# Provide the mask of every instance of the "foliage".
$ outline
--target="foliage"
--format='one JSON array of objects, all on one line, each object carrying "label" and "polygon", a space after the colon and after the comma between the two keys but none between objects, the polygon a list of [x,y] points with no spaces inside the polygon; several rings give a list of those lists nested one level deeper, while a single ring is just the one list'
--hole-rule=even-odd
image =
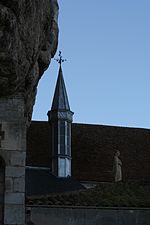
[{"label": "foliage", "polygon": [[45,196],[38,198],[31,198],[29,203],[37,204],[60,205],[80,206],[113,207],[150,207],[150,185],[143,185],[136,183],[113,183],[115,184],[109,183],[102,183],[92,189],[88,189],[84,191],[81,191],[64,194],[53,194],[45,197]]}]

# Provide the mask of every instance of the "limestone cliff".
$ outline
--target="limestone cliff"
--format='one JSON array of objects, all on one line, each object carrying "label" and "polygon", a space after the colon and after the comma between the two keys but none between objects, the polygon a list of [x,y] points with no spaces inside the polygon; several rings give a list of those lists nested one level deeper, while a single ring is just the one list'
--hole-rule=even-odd
[{"label": "limestone cliff", "polygon": [[57,0],[0,0],[0,97],[15,96],[19,94],[23,94],[25,101],[26,112],[26,116],[30,119],[31,115],[37,88],[38,82],[41,77],[43,73],[47,68],[51,60],[54,55],[57,48],[58,38],[58,27],[57,23],[58,11],[58,5]]}]

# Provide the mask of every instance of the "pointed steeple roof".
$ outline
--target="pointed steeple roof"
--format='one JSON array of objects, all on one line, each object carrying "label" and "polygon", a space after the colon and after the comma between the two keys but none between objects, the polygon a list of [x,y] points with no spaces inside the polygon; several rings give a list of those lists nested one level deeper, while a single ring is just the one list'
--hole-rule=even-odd
[{"label": "pointed steeple roof", "polygon": [[69,110],[70,112],[70,109],[67,93],[64,80],[63,76],[62,67],[61,69],[61,65],[60,63],[59,74],[58,72],[58,77],[55,90],[54,96],[52,104],[51,110]]}]

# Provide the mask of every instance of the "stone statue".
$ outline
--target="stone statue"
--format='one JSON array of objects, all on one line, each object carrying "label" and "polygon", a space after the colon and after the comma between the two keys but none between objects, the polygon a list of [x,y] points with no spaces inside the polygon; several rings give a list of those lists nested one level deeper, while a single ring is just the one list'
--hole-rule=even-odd
[{"label": "stone statue", "polygon": [[58,38],[58,27],[57,23],[58,11],[58,5],[57,0],[0,0],[0,98],[4,98],[16,96],[21,94],[24,98],[25,104],[25,111],[26,117],[30,119],[35,98],[37,85],[39,80],[44,72],[48,67],[51,60],[55,53],[57,48]]},{"label": "stone statue", "polygon": [[115,153],[114,158],[113,167],[114,181],[117,182],[121,181],[122,179],[122,162],[119,157],[120,155],[120,151],[117,150]]}]

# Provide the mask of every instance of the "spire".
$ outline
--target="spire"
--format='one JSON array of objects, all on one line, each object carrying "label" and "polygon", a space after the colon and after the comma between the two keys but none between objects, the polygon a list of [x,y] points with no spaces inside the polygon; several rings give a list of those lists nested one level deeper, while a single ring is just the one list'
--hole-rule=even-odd
[{"label": "spire", "polygon": [[60,59],[57,59],[57,60],[60,65],[59,70],[58,77],[55,90],[54,96],[52,104],[51,110],[70,110],[70,109],[67,93],[64,80],[63,75],[62,69],[61,67],[61,63],[65,61],[65,60],[62,59],[61,52],[59,52]]},{"label": "spire", "polygon": [[59,67],[59,71],[53,100],[51,110],[47,113],[50,126],[51,126],[52,140],[52,170],[53,174],[59,177],[64,177],[71,176],[71,159],[72,161],[71,152],[71,125],[73,117],[73,113],[70,109],[68,98],[64,81],[61,65],[61,64],[66,60],[62,59],[61,52],[59,52],[59,59],[56,59],[60,66]]}]

